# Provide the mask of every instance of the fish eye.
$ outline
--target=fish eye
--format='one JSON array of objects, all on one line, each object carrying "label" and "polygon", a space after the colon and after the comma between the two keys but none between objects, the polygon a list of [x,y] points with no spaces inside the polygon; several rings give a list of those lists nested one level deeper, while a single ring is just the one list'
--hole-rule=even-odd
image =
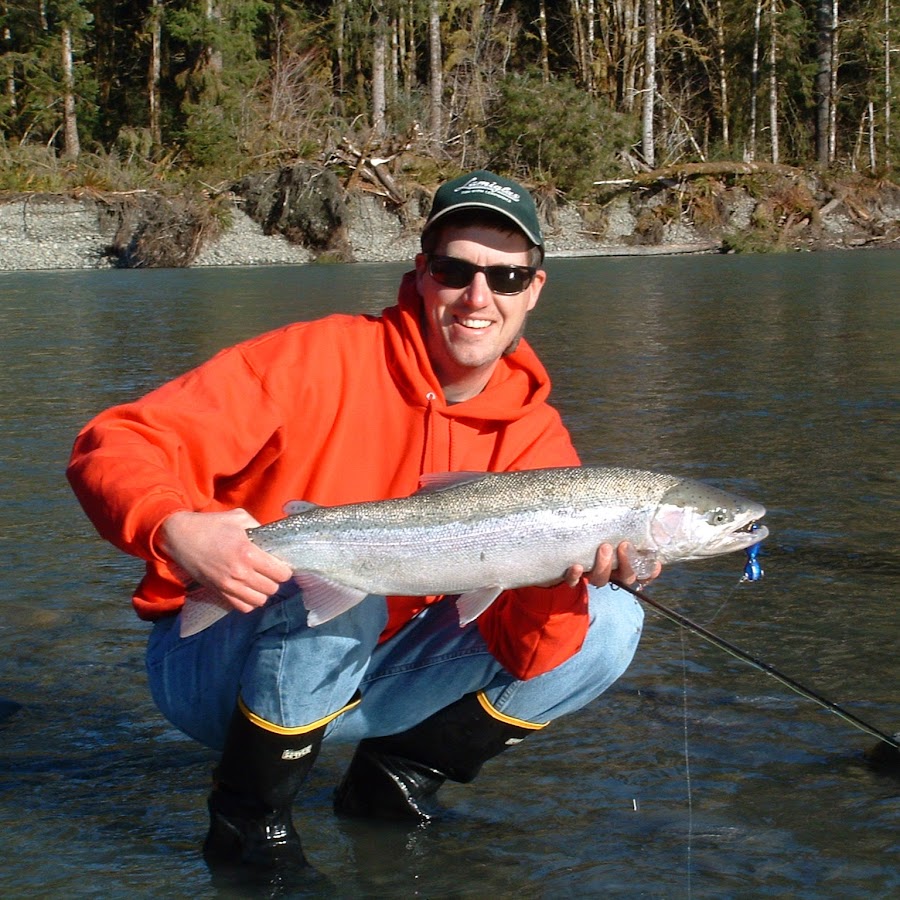
[{"label": "fish eye", "polygon": [[733,517],[727,509],[719,507],[709,512],[706,518],[709,523],[714,526],[724,525],[733,520]]}]

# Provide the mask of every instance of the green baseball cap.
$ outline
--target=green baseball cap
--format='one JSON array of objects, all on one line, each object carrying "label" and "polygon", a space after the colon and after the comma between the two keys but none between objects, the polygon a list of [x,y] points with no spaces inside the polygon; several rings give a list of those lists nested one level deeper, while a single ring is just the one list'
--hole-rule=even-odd
[{"label": "green baseball cap", "polygon": [[544,242],[534,201],[530,193],[517,182],[485,170],[479,170],[460,176],[445,183],[435,193],[431,209],[423,230],[424,235],[437,221],[451,213],[466,209],[486,209],[500,213],[510,220],[530,241],[544,252]]}]

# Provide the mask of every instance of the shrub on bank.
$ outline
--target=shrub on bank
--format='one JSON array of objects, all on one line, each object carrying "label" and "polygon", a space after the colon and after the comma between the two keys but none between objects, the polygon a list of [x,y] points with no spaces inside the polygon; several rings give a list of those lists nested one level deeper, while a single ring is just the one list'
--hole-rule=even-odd
[{"label": "shrub on bank", "polygon": [[550,184],[573,200],[588,196],[596,179],[621,174],[622,164],[619,154],[637,140],[639,125],[636,119],[614,111],[603,101],[591,96],[567,77],[555,78],[545,85],[541,76],[510,74],[500,84],[499,97],[493,105],[486,129],[485,146],[492,167],[514,172],[530,181]]}]

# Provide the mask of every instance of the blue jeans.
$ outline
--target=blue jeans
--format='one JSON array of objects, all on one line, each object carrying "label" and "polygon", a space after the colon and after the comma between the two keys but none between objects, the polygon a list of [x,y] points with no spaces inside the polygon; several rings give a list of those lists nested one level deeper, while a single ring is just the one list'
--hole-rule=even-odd
[{"label": "blue jeans", "polygon": [[325,718],[345,706],[358,689],[363,702],[329,723],[326,740],[347,742],[404,731],[467,694],[483,689],[494,708],[505,715],[538,725],[581,708],[608,688],[627,669],[637,647],[643,620],[642,608],[628,592],[608,588],[589,588],[590,626],[581,650],[563,664],[538,677],[520,681],[501,666],[490,653],[475,622],[460,628],[455,602],[448,600],[432,605],[386,643],[377,643],[387,619],[385,599],[373,594],[351,610],[316,628],[309,627],[299,592],[248,614],[231,613],[197,635],[180,639],[178,616],[155,623],[147,648],[147,667],[152,695],[160,710],[177,728],[214,749],[221,750],[238,694],[253,713],[282,727],[300,727]]}]

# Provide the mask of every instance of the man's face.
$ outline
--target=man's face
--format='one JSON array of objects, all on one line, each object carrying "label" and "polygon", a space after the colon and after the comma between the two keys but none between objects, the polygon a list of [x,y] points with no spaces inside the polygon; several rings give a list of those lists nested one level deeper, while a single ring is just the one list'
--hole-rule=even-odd
[{"label": "man's face", "polygon": [[[539,269],[531,283],[521,294],[495,294],[488,285],[485,273],[477,272],[466,287],[454,288],[441,285],[429,271],[428,256],[420,253],[416,259],[417,289],[424,300],[425,338],[433,368],[444,387],[460,386],[468,397],[483,389],[503,352],[521,335],[528,313],[536,304],[547,274]],[[528,241],[519,232],[508,234],[480,226],[445,228],[434,255],[449,257],[482,266],[529,266]]]}]

